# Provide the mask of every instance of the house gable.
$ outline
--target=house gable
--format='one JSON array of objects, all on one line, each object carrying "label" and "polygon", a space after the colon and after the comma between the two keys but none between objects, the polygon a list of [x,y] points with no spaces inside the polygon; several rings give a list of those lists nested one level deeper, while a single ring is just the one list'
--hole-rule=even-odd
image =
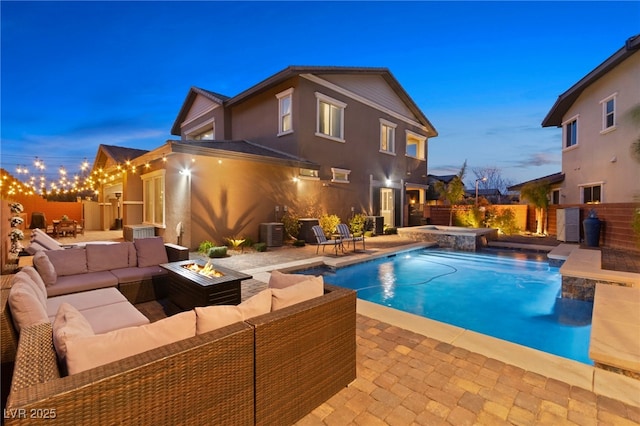
[{"label": "house gable", "polygon": [[210,91],[195,87],[191,87],[180,110],[171,130],[171,135],[181,136],[183,128],[187,127],[191,124],[199,124],[200,121],[206,120],[209,115],[216,109],[223,106],[224,102],[229,99],[227,96],[221,95]]}]

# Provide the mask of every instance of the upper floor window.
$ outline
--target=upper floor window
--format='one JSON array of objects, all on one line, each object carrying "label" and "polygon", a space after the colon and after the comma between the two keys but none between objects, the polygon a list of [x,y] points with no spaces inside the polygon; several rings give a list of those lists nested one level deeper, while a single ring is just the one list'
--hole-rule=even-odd
[{"label": "upper floor window", "polygon": [[575,117],[570,119],[563,124],[564,128],[564,148],[568,148],[578,144],[578,116]]},{"label": "upper floor window", "polygon": [[215,121],[212,119],[204,123],[202,123],[196,126],[191,126],[185,130],[186,138],[188,140],[215,140]]},{"label": "upper floor window", "polygon": [[387,153],[395,153],[395,132],[396,124],[387,121],[383,119],[380,119],[380,151]]},{"label": "upper floor window", "polygon": [[596,184],[594,185],[582,186],[582,203],[598,203],[602,202],[602,184]]},{"label": "upper floor window", "polygon": [[292,96],[294,89],[290,88],[276,95],[279,105],[279,112],[278,135],[282,135],[287,134],[293,132],[292,121]]},{"label": "upper floor window", "polygon": [[559,189],[555,189],[551,191],[551,204],[556,205],[560,204],[560,191]]},{"label": "upper floor window", "polygon": [[317,100],[317,122],[316,135],[320,136],[341,142],[344,142],[344,109],[346,108],[346,104],[337,100],[317,92],[315,93]]},{"label": "upper floor window", "polygon": [[604,99],[600,102],[602,106],[602,132],[604,132],[615,129],[616,124],[615,115],[615,106],[617,93],[614,94]]},{"label": "upper floor window", "polygon": [[332,182],[341,183],[349,183],[349,175],[351,171],[351,170],[336,168],[331,168],[332,172]]},{"label": "upper floor window", "polygon": [[151,224],[160,227],[164,227],[165,197],[164,198],[165,188],[165,171],[164,169],[141,176],[143,184],[143,211],[144,223]]},{"label": "upper floor window", "polygon": [[425,160],[426,158],[426,137],[417,134],[406,130],[407,137],[406,144],[406,156],[413,157],[418,159]]},{"label": "upper floor window", "polygon": [[318,170],[313,169],[301,168],[299,170],[299,177],[303,178],[312,179],[318,179],[319,175]]}]

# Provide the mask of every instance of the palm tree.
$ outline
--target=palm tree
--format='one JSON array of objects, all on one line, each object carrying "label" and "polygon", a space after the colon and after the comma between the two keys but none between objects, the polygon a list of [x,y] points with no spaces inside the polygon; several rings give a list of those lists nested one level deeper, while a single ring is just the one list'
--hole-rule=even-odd
[{"label": "palm tree", "polygon": [[446,200],[451,207],[450,212],[450,217],[449,226],[452,226],[453,222],[453,213],[455,205],[464,198],[465,190],[463,181],[467,165],[467,161],[465,160],[464,164],[456,176],[447,184],[441,181],[435,182],[435,190],[439,193],[440,199]]},{"label": "palm tree", "polygon": [[530,182],[523,186],[520,192],[521,198],[528,201],[536,208],[537,234],[546,234],[546,213],[549,203],[548,195],[550,191],[550,184],[545,182]]}]

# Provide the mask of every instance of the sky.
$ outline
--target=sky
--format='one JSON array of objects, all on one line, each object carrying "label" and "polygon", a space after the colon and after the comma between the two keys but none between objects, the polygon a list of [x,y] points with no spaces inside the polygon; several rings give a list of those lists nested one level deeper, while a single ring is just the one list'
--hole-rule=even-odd
[{"label": "sky", "polygon": [[[497,167],[503,179],[514,184],[561,171],[561,128],[541,128],[541,123],[559,95],[621,48],[629,37],[640,33],[640,2],[478,2],[363,2],[213,2],[126,1],[112,2],[18,2],[0,1],[1,34],[0,165],[16,177],[27,178],[15,170],[25,168],[32,174],[46,173],[48,179],[55,179],[60,166],[75,174],[85,159],[92,165],[100,143],[151,150],[176,137],[169,132],[191,85],[232,97],[290,65],[387,67],[435,127],[440,135],[428,141],[428,173],[437,175],[456,174],[467,160],[467,182],[473,182],[473,170]],[[35,158],[45,162],[46,171],[36,173]]]}]

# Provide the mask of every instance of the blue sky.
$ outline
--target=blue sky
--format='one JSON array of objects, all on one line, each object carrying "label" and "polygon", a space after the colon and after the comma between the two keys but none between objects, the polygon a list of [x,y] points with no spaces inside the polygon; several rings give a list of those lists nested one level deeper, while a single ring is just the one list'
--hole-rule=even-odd
[{"label": "blue sky", "polygon": [[[233,96],[290,65],[374,66],[388,67],[440,133],[429,141],[429,174],[455,174],[466,159],[470,168],[498,167],[506,180],[516,183],[560,171],[560,128],[542,128],[540,124],[559,95],[624,45],[626,39],[640,32],[640,2],[151,2],[1,2],[1,165],[13,174],[18,164],[32,168],[35,157],[44,160],[51,178],[63,164],[69,172],[76,172],[85,157],[92,163],[100,143],[151,150],[172,138],[169,131],[191,85]],[[470,169],[466,181],[473,181]]]}]

